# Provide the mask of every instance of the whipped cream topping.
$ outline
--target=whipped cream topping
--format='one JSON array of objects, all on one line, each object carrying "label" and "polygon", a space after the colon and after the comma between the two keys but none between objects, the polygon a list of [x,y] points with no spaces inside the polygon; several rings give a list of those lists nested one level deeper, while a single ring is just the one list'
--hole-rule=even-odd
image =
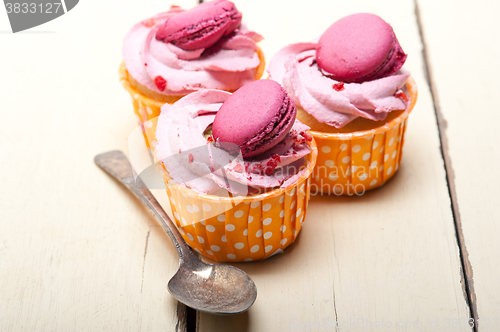
[{"label": "whipped cream topping", "polygon": [[126,68],[132,77],[140,84],[155,92],[166,95],[183,95],[203,88],[233,91],[246,84],[255,80],[256,70],[260,63],[258,55],[256,42],[263,40],[260,35],[247,29],[243,24],[229,37],[224,37],[215,45],[208,49],[201,49],[186,51],[170,43],[165,43],[155,38],[156,32],[165,21],[184,10],[173,6],[170,11],[156,15],[135,25],[126,36],[123,45],[123,56]]},{"label": "whipped cream topping", "polygon": [[319,122],[340,128],[359,117],[377,121],[384,120],[389,112],[406,108],[407,98],[402,89],[410,75],[408,71],[402,69],[392,75],[371,81],[360,83],[345,83],[334,80],[322,74],[316,63],[316,43],[296,43],[282,49],[274,56],[269,65],[268,70],[270,78],[282,84],[296,104],[310,114]]},{"label": "whipped cream topping", "polygon": [[285,138],[276,146],[260,155],[244,160],[240,153],[228,152],[227,146],[223,150],[224,144],[219,147],[213,143],[213,138],[204,134],[213,122],[218,111],[222,104],[231,94],[227,92],[215,90],[201,90],[182,98],[174,104],[165,104],[162,108],[161,114],[158,120],[156,135],[157,143],[155,152],[158,159],[164,166],[174,181],[198,192],[208,194],[223,188],[234,194],[241,195],[259,189],[283,188],[295,182],[306,170],[304,166],[305,156],[311,152],[308,143],[312,138],[306,131],[310,128],[296,120],[291,130]]}]

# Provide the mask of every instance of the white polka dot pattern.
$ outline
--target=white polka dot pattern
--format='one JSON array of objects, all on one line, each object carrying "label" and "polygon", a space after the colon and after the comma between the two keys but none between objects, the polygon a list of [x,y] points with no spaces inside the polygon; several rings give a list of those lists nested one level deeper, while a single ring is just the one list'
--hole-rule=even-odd
[{"label": "white polka dot pattern", "polygon": [[255,208],[259,207],[260,203],[261,202],[255,201],[251,203],[251,208]]},{"label": "white polka dot pattern", "polygon": [[310,190],[339,195],[347,195],[362,194],[366,191],[380,186],[393,176],[398,169],[402,155],[402,150],[404,142],[404,135],[407,124],[406,115],[395,119],[388,124],[386,129],[375,129],[371,135],[365,135],[358,138],[354,135],[350,138],[346,135],[333,137],[314,135],[319,151],[317,163],[314,173],[311,179],[312,183]]},{"label": "white polka dot pattern", "polygon": [[296,184],[278,194],[265,196],[261,199],[243,198],[237,204],[227,205],[228,209],[221,209],[221,203],[211,199],[205,199],[204,195],[193,193],[184,187],[181,189],[174,185],[167,186],[167,192],[176,224],[187,243],[202,254],[216,261],[226,261],[237,262],[261,260],[281,251],[294,242],[301,229],[307,210],[311,182],[310,178],[303,178]]}]

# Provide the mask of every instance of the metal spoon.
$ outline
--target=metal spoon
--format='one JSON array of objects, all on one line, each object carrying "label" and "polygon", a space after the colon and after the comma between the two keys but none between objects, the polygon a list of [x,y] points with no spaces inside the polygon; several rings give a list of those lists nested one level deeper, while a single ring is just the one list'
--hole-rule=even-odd
[{"label": "metal spoon", "polygon": [[118,180],[134,194],[150,211],[173,242],[179,255],[179,268],[177,272],[168,283],[168,290],[179,301],[194,309],[209,313],[220,314],[234,314],[246,311],[255,301],[257,294],[257,289],[252,279],[244,272],[232,266],[216,264],[207,264],[198,259],[183,239],[174,224],[151,193],[138,176],[135,181],[131,165],[124,154],[120,151],[111,151],[96,156],[94,160],[98,166]]}]

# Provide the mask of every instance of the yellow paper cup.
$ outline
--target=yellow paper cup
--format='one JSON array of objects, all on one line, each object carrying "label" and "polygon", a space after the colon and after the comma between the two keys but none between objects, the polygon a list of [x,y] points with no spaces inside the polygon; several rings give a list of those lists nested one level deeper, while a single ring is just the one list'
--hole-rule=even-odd
[{"label": "yellow paper cup", "polygon": [[[137,116],[139,125],[140,125],[144,136],[147,147],[154,149],[156,142],[156,137],[155,137],[157,118],[161,112],[161,108],[165,103],[172,104],[184,96],[183,95],[175,96],[161,96],[167,100],[159,101],[145,95],[139,91],[132,85],[130,75],[127,70],[123,61],[119,69],[119,78],[121,83],[131,96],[135,115]],[[262,51],[259,47],[257,51],[260,60],[260,64],[256,72],[256,80],[262,76],[265,66],[265,59]]]},{"label": "yellow paper cup", "polygon": [[314,140],[309,143],[312,151],[306,158],[306,170],[295,183],[286,188],[276,189],[262,194],[242,197],[223,197],[212,195],[202,194],[178,184],[173,184],[168,174],[160,163],[159,168],[164,178],[171,207],[175,222],[183,238],[194,250],[215,261],[242,262],[261,260],[280,252],[294,242],[300,231],[306,215],[308,202],[310,197],[311,175],[315,165],[318,152]]},{"label": "yellow paper cup", "polygon": [[311,191],[324,194],[347,195],[362,194],[366,191],[381,186],[393,176],[399,168],[402,156],[402,150],[404,143],[404,136],[408,121],[408,116],[412,110],[417,99],[417,90],[415,81],[410,77],[406,84],[406,86],[410,101],[405,111],[399,116],[379,127],[373,129],[348,133],[328,133],[316,131],[311,131],[318,148],[318,159],[312,176]]},{"label": "yellow paper cup", "polygon": [[147,147],[155,148],[156,140],[155,135],[157,118],[160,114],[162,106],[166,103],[172,104],[181,98],[183,96],[173,96],[168,102],[162,101],[158,101],[142,94],[131,84],[128,71],[126,69],[124,63],[122,63],[119,69],[119,78],[121,83],[131,96],[135,115],[137,116],[138,123],[142,130]]}]

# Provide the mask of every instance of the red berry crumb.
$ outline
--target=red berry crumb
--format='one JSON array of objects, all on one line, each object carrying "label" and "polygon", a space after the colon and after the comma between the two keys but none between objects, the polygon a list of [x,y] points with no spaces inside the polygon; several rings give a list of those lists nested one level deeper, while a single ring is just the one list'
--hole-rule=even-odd
[{"label": "red berry crumb", "polygon": [[400,91],[396,93],[395,96],[396,97],[401,99],[406,102],[408,102],[408,98],[404,92]]},{"label": "red berry crumb", "polygon": [[335,90],[339,92],[344,90],[345,89],[344,84],[343,82],[339,82],[339,83],[334,84],[333,83],[332,88]]},{"label": "red berry crumb", "polygon": [[243,166],[241,164],[237,164],[233,169],[235,172],[242,173],[243,171]]},{"label": "red berry crumb", "polygon": [[211,137],[213,136],[210,136],[206,139],[210,142],[213,142],[215,140]]},{"label": "red berry crumb", "polygon": [[188,163],[192,163],[194,159],[194,156],[190,153],[189,152],[188,159]]},{"label": "red berry crumb", "polygon": [[269,175],[274,171],[277,165],[277,162],[274,160],[272,159],[268,161],[266,166],[265,169],[265,173]]},{"label": "red berry crumb", "polygon": [[164,91],[166,87],[167,83],[167,82],[163,77],[159,76],[157,76],[156,78],[155,76],[154,82],[156,86],[160,91]]},{"label": "red berry crumb", "polygon": [[147,19],[143,21],[142,22],[143,25],[149,28],[150,27],[151,27],[155,24],[155,20],[152,18],[148,19]]},{"label": "red berry crumb", "polygon": [[250,176],[248,176],[247,179],[248,181],[252,181],[252,177]]}]

